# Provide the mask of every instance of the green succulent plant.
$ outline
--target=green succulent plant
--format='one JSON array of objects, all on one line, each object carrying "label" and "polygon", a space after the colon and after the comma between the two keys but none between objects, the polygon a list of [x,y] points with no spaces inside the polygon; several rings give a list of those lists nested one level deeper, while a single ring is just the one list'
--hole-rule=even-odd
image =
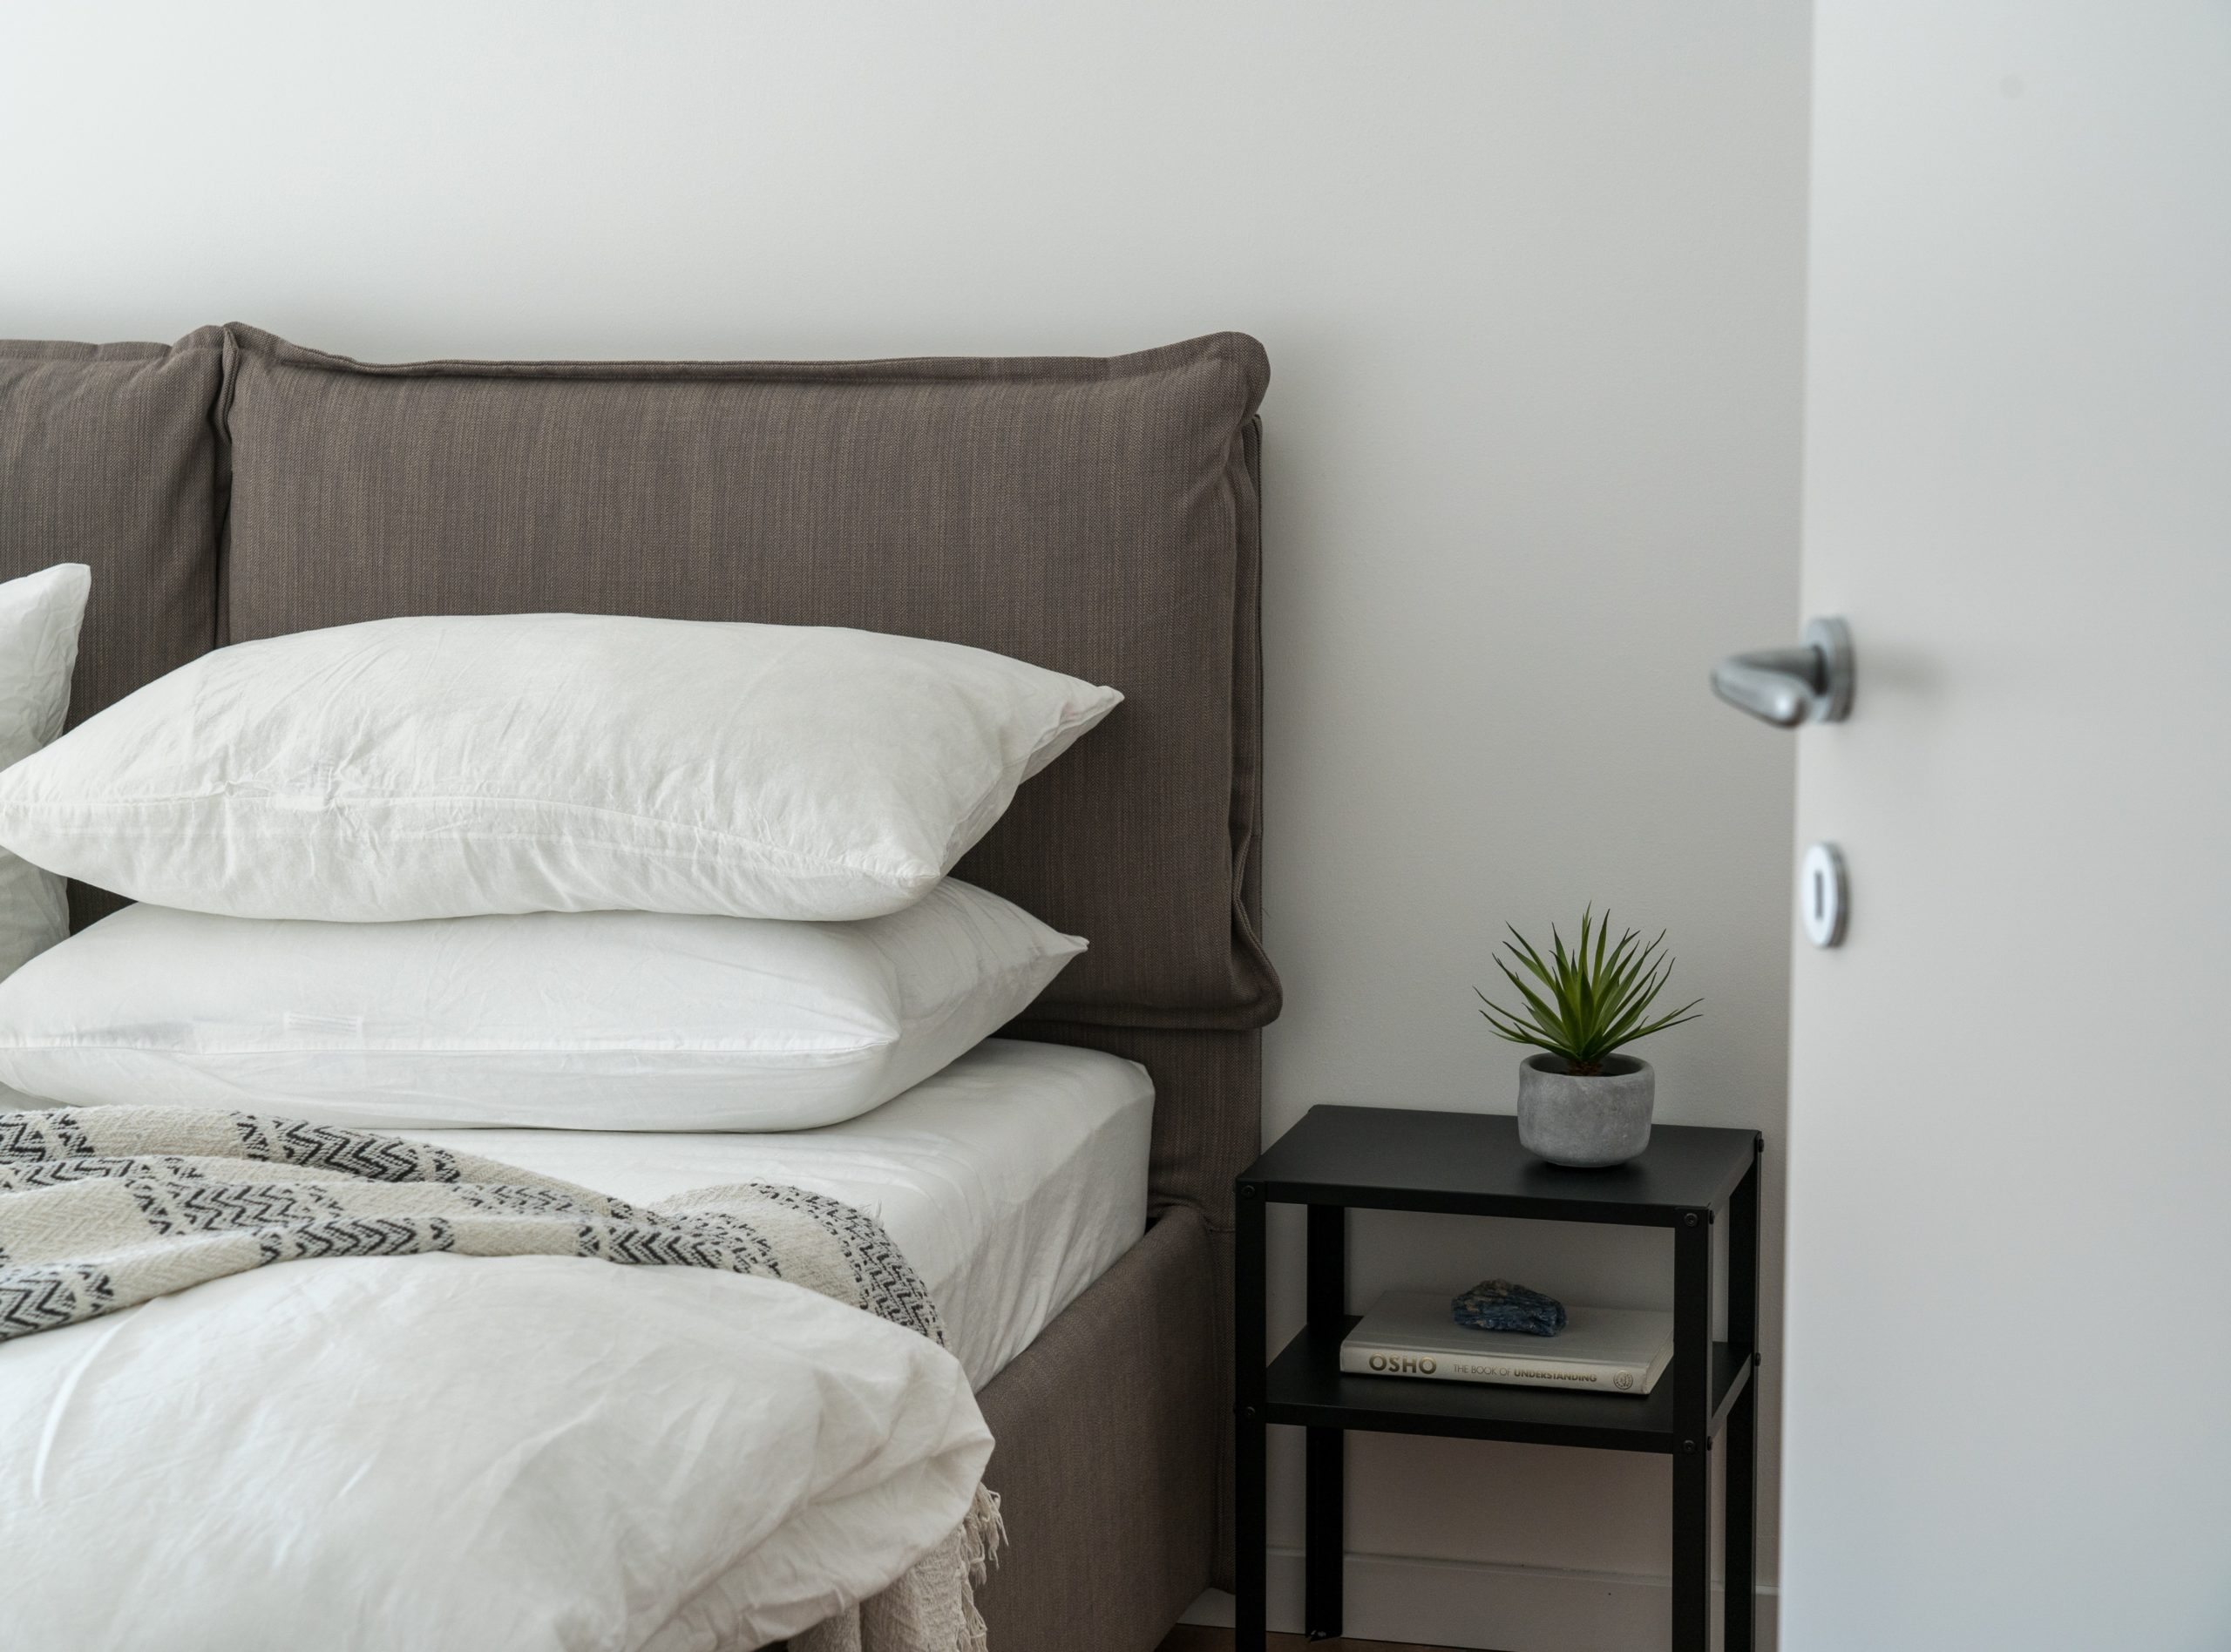
[{"label": "green succulent plant", "polygon": [[1644,946],[1637,931],[1629,931],[1611,944],[1610,914],[1595,926],[1591,906],[1583,914],[1577,946],[1569,953],[1554,925],[1549,959],[1512,926],[1505,950],[1539,985],[1539,992],[1500,956],[1495,962],[1522,999],[1524,1012],[1505,1009],[1475,989],[1483,1006],[1481,1012],[1500,1038],[1532,1046],[1562,1058],[1576,1075],[1600,1074],[1604,1060],[1626,1044],[1695,1018],[1701,998],[1657,1019],[1644,1019],[1669,981],[1674,959],[1662,952],[1665,933]]}]

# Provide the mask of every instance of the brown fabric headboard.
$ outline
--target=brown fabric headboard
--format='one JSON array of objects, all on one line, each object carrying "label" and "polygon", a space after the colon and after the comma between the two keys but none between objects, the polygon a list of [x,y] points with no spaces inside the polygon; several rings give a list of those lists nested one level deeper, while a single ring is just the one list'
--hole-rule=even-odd
[{"label": "brown fabric headboard", "polygon": [[[221,331],[211,326],[173,345],[0,341],[0,579],[14,578],[67,560],[90,565],[92,585],[72,687],[70,721],[73,725],[143,684],[207,652],[215,638],[220,478],[214,415],[220,386]],[[72,919],[81,927],[121,904],[99,891],[71,887]]]},{"label": "brown fabric headboard", "polygon": [[369,367],[228,326],[221,421],[231,450],[221,623],[227,641],[404,613],[564,611],[850,626],[968,643],[1122,688],[1126,703],[1036,781],[958,870],[1092,944],[1033,1014],[1062,1021],[1173,1028],[1246,1028],[1276,1014],[1278,989],[1248,911],[1258,806],[1258,514],[1253,417],[1268,376],[1261,346],[1233,333],[1116,358],[951,359],[826,363],[438,362]]},{"label": "brown fabric headboard", "polygon": [[221,332],[207,327],[173,345],[0,342],[0,579],[15,578],[67,560],[89,564],[94,586],[80,641],[70,713],[72,724],[207,650],[214,635],[218,557],[217,444],[213,416],[220,381]]}]

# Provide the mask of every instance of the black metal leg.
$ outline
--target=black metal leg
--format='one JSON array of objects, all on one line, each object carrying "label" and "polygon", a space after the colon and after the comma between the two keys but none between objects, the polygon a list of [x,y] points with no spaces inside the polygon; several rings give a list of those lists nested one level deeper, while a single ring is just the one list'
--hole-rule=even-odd
[{"label": "black metal leg", "polygon": [[1731,1412],[1726,1424],[1726,1454],[1724,1647],[1726,1652],[1753,1652],[1755,1645],[1755,1595],[1757,1393],[1760,1369],[1756,1362],[1760,1163],[1756,1152],[1752,1165],[1730,1202],[1728,1336],[1733,1345],[1754,1350],[1750,1381]]},{"label": "black metal leg", "polygon": [[1305,1625],[1310,1640],[1334,1639],[1341,1636],[1343,1619],[1344,1516],[1344,1432],[1339,1429],[1306,1429],[1306,1534]]},{"label": "black metal leg", "polygon": [[1711,1276],[1710,1212],[1688,1211],[1675,1229],[1675,1353],[1671,1372],[1674,1385],[1676,1436],[1672,1460],[1672,1652],[1709,1652],[1711,1638],[1710,1536]]},{"label": "black metal leg", "polygon": [[1673,1544],[1672,1612],[1673,1652],[1709,1652],[1711,1640],[1710,1534],[1710,1459],[1708,1449],[1701,1445],[1692,1455],[1683,1450],[1673,1460]]},{"label": "black metal leg", "polygon": [[1242,1183],[1236,1203],[1235,1282],[1235,1520],[1234,1525],[1235,1652],[1264,1652],[1265,1637],[1266,1547],[1266,1426],[1261,1417],[1265,1362],[1265,1211],[1259,1187]]},{"label": "black metal leg", "polygon": [[1264,1652],[1265,1642],[1266,1579],[1265,1484],[1265,1425],[1242,1415],[1236,1423],[1235,1523],[1235,1652]]},{"label": "black metal leg", "polygon": [[[1340,1429],[1309,1428],[1306,1432],[1305,1628],[1312,1640],[1337,1638],[1342,1634],[1345,1534],[1344,1440]],[[1346,1330],[1346,1209],[1339,1206],[1312,1205],[1308,1208],[1307,1250],[1307,1304],[1312,1341],[1336,1347]]]},{"label": "black metal leg", "polygon": [[1745,1391],[1731,1411],[1726,1425],[1726,1459],[1724,1652],[1754,1652],[1755,1640],[1756,1385]]}]

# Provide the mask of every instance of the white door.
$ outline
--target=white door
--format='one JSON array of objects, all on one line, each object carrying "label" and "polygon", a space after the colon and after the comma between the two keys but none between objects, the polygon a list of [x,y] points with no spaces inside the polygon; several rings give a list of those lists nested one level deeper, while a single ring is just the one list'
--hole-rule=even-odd
[{"label": "white door", "polygon": [[2209,0],[1822,0],[1817,10],[1804,582],[1807,613],[1849,618],[1859,667],[1851,720],[1800,730],[1800,840],[1841,845],[1853,890],[1848,942],[1834,951],[1796,941],[1789,1159],[1782,1645],[1788,1652],[2231,1649],[2231,3]]}]

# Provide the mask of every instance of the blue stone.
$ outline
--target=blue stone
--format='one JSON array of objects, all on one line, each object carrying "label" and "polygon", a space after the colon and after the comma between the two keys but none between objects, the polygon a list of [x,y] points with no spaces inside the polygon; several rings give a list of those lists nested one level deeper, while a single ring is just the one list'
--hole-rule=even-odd
[{"label": "blue stone", "polygon": [[1456,1324],[1484,1330],[1517,1332],[1543,1337],[1555,1337],[1567,1324],[1565,1307],[1554,1298],[1506,1280],[1485,1280],[1452,1301],[1453,1317]]}]

